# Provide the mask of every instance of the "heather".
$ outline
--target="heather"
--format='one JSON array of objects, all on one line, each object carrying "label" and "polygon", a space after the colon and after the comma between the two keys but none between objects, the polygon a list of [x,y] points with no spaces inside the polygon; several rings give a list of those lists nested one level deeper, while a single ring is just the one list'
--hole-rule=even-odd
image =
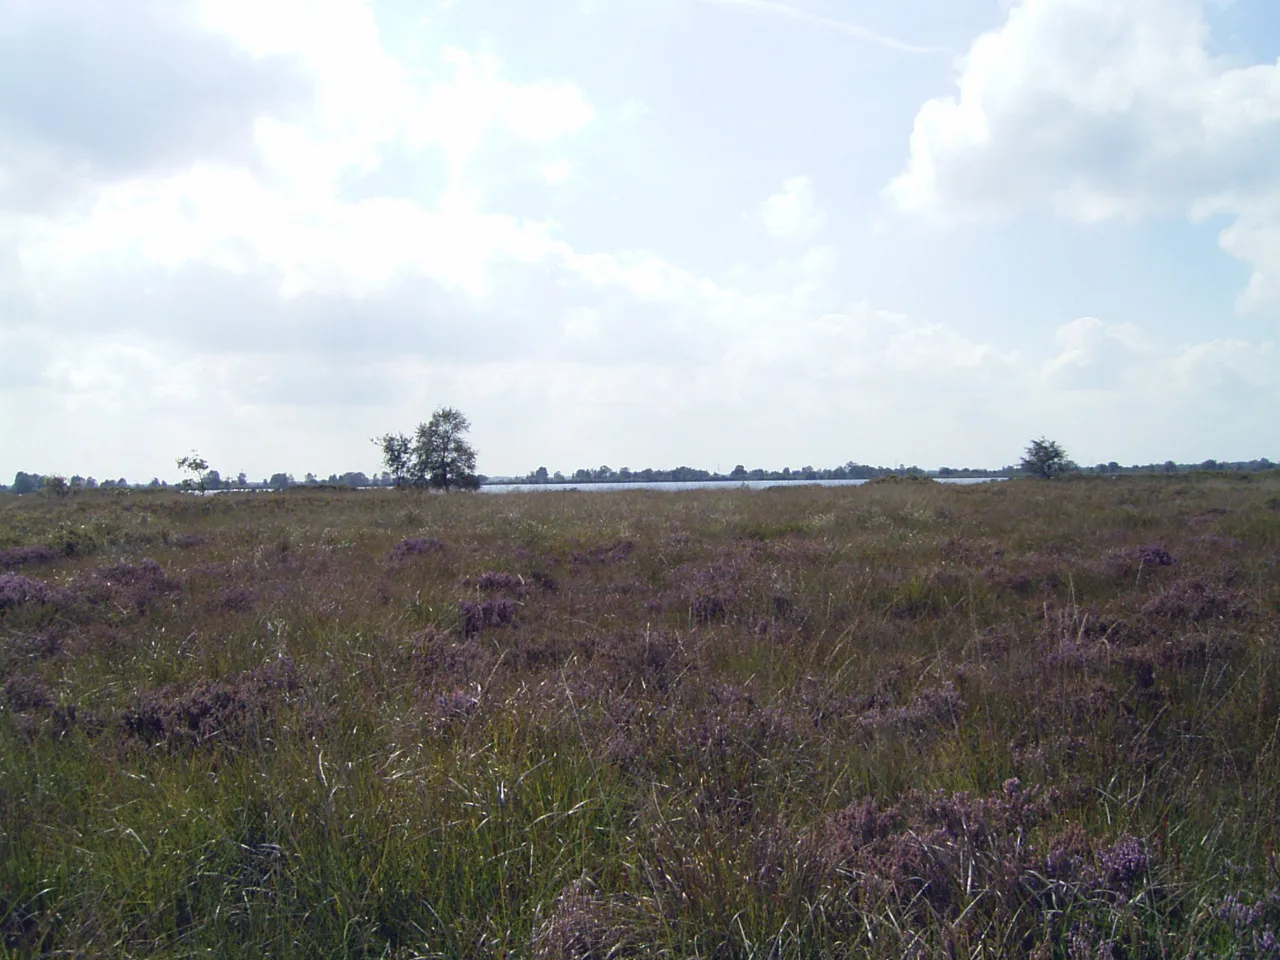
[{"label": "heather", "polygon": [[160,491],[0,501],[0,956],[459,957],[805,957],[1276,958],[1280,933],[1280,699],[1280,479],[1262,474],[1020,481],[976,487],[887,482],[858,488],[478,495],[383,490],[191,497]]}]

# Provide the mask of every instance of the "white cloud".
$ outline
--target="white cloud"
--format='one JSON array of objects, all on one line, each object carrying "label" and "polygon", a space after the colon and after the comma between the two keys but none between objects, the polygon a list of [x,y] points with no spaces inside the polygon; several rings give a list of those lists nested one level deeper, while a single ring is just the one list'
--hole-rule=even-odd
[{"label": "white cloud", "polygon": [[[199,8],[212,34],[211,72],[269,66],[300,76],[309,95],[289,109],[250,97],[233,116],[243,137],[234,150],[206,148],[198,138],[152,162],[76,170],[76,204],[21,211],[0,202],[0,417],[25,426],[10,454],[22,469],[171,473],[172,454],[197,446],[227,472],[370,469],[375,458],[366,437],[415,423],[434,403],[451,402],[469,410],[488,472],[582,465],[581,457],[629,465],[732,462],[758,454],[771,465],[873,460],[997,462],[1029,436],[1080,420],[1111,431],[1119,408],[1140,410],[1149,431],[1178,425],[1189,404],[1226,396],[1271,397],[1276,371],[1272,346],[1228,339],[1174,346],[1130,325],[1085,318],[1065,325],[1043,350],[1011,351],[976,329],[876,308],[845,287],[846,253],[815,238],[825,222],[811,178],[793,177],[754,210],[752,198],[732,201],[779,240],[732,270],[698,269],[651,249],[584,244],[539,204],[575,193],[590,177],[596,106],[579,83],[564,78],[522,77],[494,53],[445,48],[427,24],[412,65],[389,55],[369,4],[352,0],[208,0]],[[1273,256],[1276,216],[1257,205],[1224,236],[1224,246],[1251,262]],[[1247,179],[1195,195],[1198,216],[1238,211],[1254,194]],[[949,212],[955,208],[957,175],[944,157],[924,207]],[[1103,212],[1127,198],[1099,173],[1081,195]],[[1258,105],[1214,113],[1228,133],[1260,122]],[[1023,171],[1026,186],[1017,205],[1036,202],[1039,174]],[[1155,386],[1167,395],[1161,410],[1148,411],[1140,401]],[[1262,412],[1242,417],[1253,436],[1269,436]],[[1269,296],[1275,274],[1261,270],[1254,297]],[[985,94],[981,114],[1012,125]],[[77,462],[42,462],[41,456],[74,449]],[[117,445],[139,466],[114,467]],[[1006,209],[993,187],[986,206]]]},{"label": "white cloud", "polygon": [[1185,388],[1199,392],[1220,392],[1224,386],[1230,389],[1230,396],[1243,392],[1257,395],[1260,390],[1273,393],[1280,370],[1273,342],[1253,343],[1234,339],[1211,341],[1182,348],[1173,360],[1171,366],[1178,383]]},{"label": "white cloud", "polygon": [[555,185],[564,183],[572,176],[574,169],[573,163],[565,157],[545,163],[540,169],[541,176],[547,183]]},{"label": "white cloud", "polygon": [[293,57],[252,56],[225,37],[202,30],[194,4],[188,0],[119,0],[110,4],[43,0],[0,4],[0,208],[40,213],[64,207],[101,181],[171,171],[199,159],[249,164],[254,157],[253,122],[259,116],[297,117],[308,109],[312,90],[308,77]]},{"label": "white cloud", "polygon": [[1160,341],[1133,323],[1107,323],[1095,317],[1083,317],[1058,327],[1053,340],[1058,352],[1040,365],[1039,388],[1062,396],[1078,396],[1085,391],[1130,403],[1153,403],[1178,407],[1213,399],[1254,397],[1277,392],[1279,370],[1273,342],[1220,339],[1180,345]]},{"label": "white cloud", "polygon": [[824,217],[818,207],[813,182],[808,176],[797,176],[784,181],[781,191],[768,197],[760,206],[760,216],[766,228],[772,235],[787,239],[805,239],[813,235],[822,225]]},{"label": "white cloud", "polygon": [[1132,323],[1108,324],[1094,317],[1084,317],[1058,327],[1054,339],[1059,352],[1043,364],[1042,373],[1045,382],[1067,388],[1092,388],[1117,390],[1133,386],[1129,379],[1138,371],[1143,360],[1152,354],[1153,348],[1141,330]]},{"label": "white cloud", "polygon": [[[86,266],[107,260],[176,267],[195,262],[238,272],[256,267],[277,271],[286,295],[325,291],[362,295],[388,286],[407,273],[428,277],[446,288],[482,298],[491,290],[493,268],[505,262],[534,263],[565,249],[551,238],[550,225],[483,211],[483,186],[472,167],[476,155],[495,139],[539,147],[578,132],[595,117],[592,106],[572,83],[540,81],[522,85],[503,78],[496,57],[448,50],[443,60],[452,72],[424,87],[386,60],[373,35],[350,16],[363,5],[332,4],[335,23],[329,31],[317,31],[320,46],[307,61],[328,68],[328,43],[348,29],[366,96],[386,110],[380,116],[342,91],[334,101],[335,78],[317,74],[317,117],[305,124],[260,119],[256,134],[265,176],[244,167],[198,163],[165,177],[138,178],[103,185],[83,215],[42,220],[29,227],[20,257],[34,276],[52,289]],[[346,171],[376,169],[383,149],[404,146],[416,157],[433,148],[443,150],[449,165],[434,208],[404,195],[346,202],[339,197],[339,180]],[[530,166],[530,178],[568,176],[568,160]],[[260,49],[276,49],[274,34],[250,35]],[[340,63],[344,81],[352,66],[345,60]]]},{"label": "white cloud", "polygon": [[1278,294],[1280,255],[1271,233],[1280,222],[1280,168],[1274,161],[1280,146],[1280,63],[1241,66],[1211,53],[1209,30],[1200,0],[1017,0],[1001,27],[979,37],[961,62],[956,94],[927,101],[916,115],[907,168],[891,182],[885,193],[901,210],[955,219],[1041,208],[1084,222],[1172,213],[1199,216],[1212,212],[1239,217],[1237,225],[1222,235],[1223,248],[1253,265],[1256,273],[1245,303]]}]

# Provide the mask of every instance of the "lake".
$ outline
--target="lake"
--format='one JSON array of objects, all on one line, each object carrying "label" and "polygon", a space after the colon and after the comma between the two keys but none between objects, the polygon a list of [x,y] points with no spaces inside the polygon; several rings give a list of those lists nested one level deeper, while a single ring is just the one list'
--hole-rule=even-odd
[{"label": "lake", "polygon": [[[639,482],[635,481],[531,484],[525,483],[487,484],[481,487],[481,492],[495,494],[569,490],[592,491],[648,490],[679,491],[709,489],[763,489],[790,486],[810,486],[833,487],[859,486],[872,481],[865,479],[846,479],[842,480],[757,480],[735,481],[675,481]],[[968,485],[995,482],[1007,479],[1003,477],[987,478],[933,478],[935,482],[962,485]]]},{"label": "lake", "polygon": [[[482,485],[479,492],[494,494],[554,491],[586,491],[597,492],[631,490],[656,490],[670,492],[707,489],[763,489],[790,486],[846,487],[862,485],[873,481],[866,479],[846,479],[842,480],[758,480],[732,481],[580,482],[535,484],[521,483],[499,483]],[[1006,476],[986,478],[931,478],[938,483],[960,485],[982,484],[1007,480]],[[212,490],[202,491],[205,496],[229,493],[276,493],[274,489],[256,487]],[[369,486],[347,489],[374,490],[390,488]],[[201,495],[196,490],[191,493]]]}]

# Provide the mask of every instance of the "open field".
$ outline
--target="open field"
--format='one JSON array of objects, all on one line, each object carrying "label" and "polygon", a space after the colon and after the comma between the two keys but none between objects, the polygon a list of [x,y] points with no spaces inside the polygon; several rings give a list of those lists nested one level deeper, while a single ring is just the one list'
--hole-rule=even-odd
[{"label": "open field", "polygon": [[0,956],[455,957],[1280,957],[1280,748],[1280,477],[1264,474],[950,487],[909,481],[840,489],[480,496],[312,491],[206,498],[136,492],[0,502]]}]

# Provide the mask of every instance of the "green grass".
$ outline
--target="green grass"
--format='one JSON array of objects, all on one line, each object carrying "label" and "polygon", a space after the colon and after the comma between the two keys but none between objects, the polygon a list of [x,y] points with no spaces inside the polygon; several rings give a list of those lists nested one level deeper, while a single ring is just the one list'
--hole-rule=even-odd
[{"label": "green grass", "polygon": [[[142,492],[0,499],[0,548],[52,545],[60,558],[3,574],[0,625],[0,956],[455,957],[1263,957],[1280,922],[1280,870],[1275,859],[1280,803],[1279,478],[1257,475],[1009,483],[970,487],[884,483],[855,488],[442,496],[376,491],[194,497]],[[440,541],[397,559],[392,550],[411,537]],[[49,586],[49,602],[33,602],[21,577]]]}]

